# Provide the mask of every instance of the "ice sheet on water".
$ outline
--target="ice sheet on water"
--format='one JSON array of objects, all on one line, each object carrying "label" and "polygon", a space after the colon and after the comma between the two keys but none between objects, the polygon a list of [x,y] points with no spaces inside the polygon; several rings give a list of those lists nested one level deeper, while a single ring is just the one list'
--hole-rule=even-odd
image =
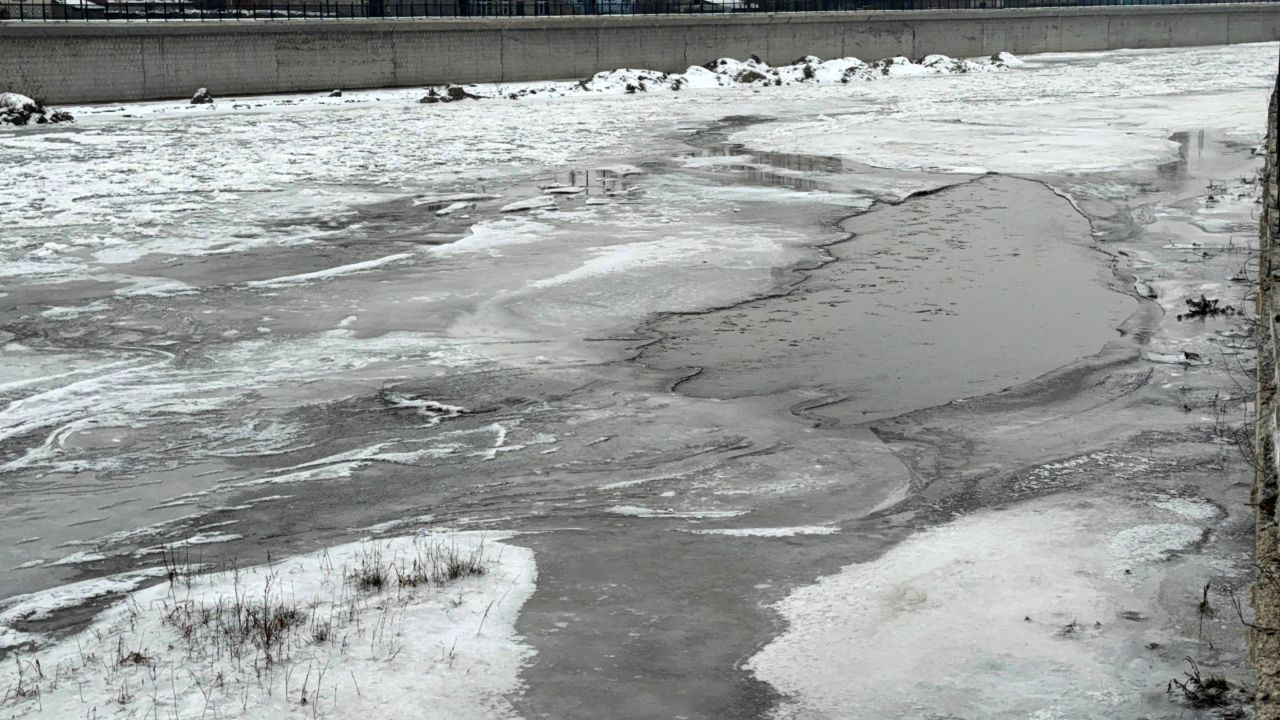
[{"label": "ice sheet on water", "polygon": [[[1050,499],[998,511],[983,511],[913,536],[874,561],[854,565],[794,592],[777,606],[788,629],[747,662],[748,668],[788,697],[780,717],[918,717],[939,715],[993,719],[1143,716],[1136,708],[1151,684],[1153,662],[1165,662],[1146,653],[1132,663],[1125,660],[1141,642],[1143,627],[1116,625],[1112,620],[1125,609],[1158,607],[1144,568],[1192,548],[1205,530],[1190,523],[1147,523],[1149,497],[1083,499],[1077,496]],[[904,686],[903,676],[921,680]]]},{"label": "ice sheet on water", "polygon": [[150,568],[144,570],[134,571],[62,585],[46,591],[13,597],[5,600],[0,612],[0,628],[11,630],[14,623],[44,619],[57,611],[78,606],[101,597],[115,595],[133,590],[154,578],[164,576],[164,568]]},{"label": "ice sheet on water", "polygon": [[743,528],[699,529],[686,530],[694,534],[713,535],[720,535],[734,537],[761,537],[772,538],[791,537],[801,535],[827,535],[839,533],[839,528],[831,526],[820,525],[813,526],[771,527]]},{"label": "ice sheet on water", "polygon": [[[1041,62],[1042,55],[1029,62],[998,53],[996,61],[1003,68],[1027,66],[1035,72],[991,74],[968,69],[966,81],[941,88],[918,82],[906,93],[895,83],[865,83],[858,94],[873,103],[888,103],[883,112],[856,112],[756,125],[733,134],[734,142],[787,153],[833,155],[877,167],[970,174],[991,171],[1009,173],[1089,173],[1177,160],[1179,145],[1169,135],[1190,128],[1218,128],[1251,133],[1265,121],[1266,94],[1274,77],[1274,63],[1262,59],[1274,46],[1181,49],[1175,62],[1165,53],[1118,51],[1105,53],[1106,62],[1095,65]],[[964,61],[929,55],[918,64],[897,58],[872,63],[871,70],[882,76],[919,75],[923,72],[964,72]],[[1139,90],[1155,79],[1164,86],[1158,91]],[[1215,99],[1208,103],[1194,93],[1211,93]],[[1079,55],[1063,55],[1058,60],[1078,59]]]},{"label": "ice sheet on water", "polygon": [[[427,334],[393,332],[375,337],[360,337],[348,330],[333,330],[299,341],[252,340],[211,348],[205,356],[209,366],[186,368],[174,364],[172,354],[161,351],[133,352],[101,365],[17,381],[26,393],[0,410],[0,439],[41,433],[46,439],[3,465],[5,470],[36,466],[51,466],[64,459],[81,462],[92,458],[89,454],[67,451],[64,440],[75,432],[105,427],[139,428],[180,426],[203,413],[237,404],[249,393],[363,369],[379,363],[407,363],[456,367],[480,360],[467,349]],[[228,427],[231,443],[203,434],[199,445],[215,454],[225,454],[245,432],[243,427]],[[132,460],[145,463],[146,443],[139,443]],[[266,425],[257,427],[259,433],[285,428]],[[127,449],[114,452],[115,461],[127,454]]]},{"label": "ice sheet on water", "polygon": [[685,510],[679,510],[668,508],[652,508],[628,505],[619,505],[607,508],[606,512],[617,515],[641,518],[713,519],[718,518],[729,518],[744,515],[748,511],[699,509]]}]

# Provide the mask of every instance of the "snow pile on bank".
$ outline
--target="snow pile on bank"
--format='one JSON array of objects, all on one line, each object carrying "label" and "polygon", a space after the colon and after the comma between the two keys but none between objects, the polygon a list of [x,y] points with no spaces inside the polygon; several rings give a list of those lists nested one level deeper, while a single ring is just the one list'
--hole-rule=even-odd
[{"label": "snow pile on bank", "polygon": [[6,717],[273,718],[316,715],[328,717],[412,717],[429,707],[433,716],[474,720],[515,716],[505,697],[518,688],[517,671],[532,652],[513,632],[518,610],[533,591],[537,572],[530,550],[496,542],[476,532],[445,535],[420,535],[355,543],[265,566],[201,576],[169,563],[175,572],[169,581],[134,593],[101,614],[86,632],[14,658],[0,672],[0,685],[8,688],[3,707]]},{"label": "snow pile on bank", "polygon": [[746,61],[722,58],[702,66],[692,66],[683,74],[654,73],[650,71],[623,69],[599,73],[578,85],[584,90],[595,92],[632,92],[694,88],[729,87],[740,85],[761,86],[779,86],[806,83],[826,84],[873,80],[891,76],[953,74],[1004,70],[1018,60],[1008,53],[1001,53],[991,58],[980,60],[954,59],[944,55],[930,55],[917,62],[901,57],[878,60],[869,64],[852,57],[824,61],[814,56],[806,56],[791,64],[773,67],[754,56]]},{"label": "snow pile on bank", "polygon": [[999,71],[1022,64],[1014,55],[1002,52],[988,58],[976,60],[956,59],[943,55],[929,55],[916,62],[904,57],[882,59],[869,64],[852,57],[823,60],[814,56],[806,56],[789,65],[771,66],[755,56],[743,61],[730,58],[721,58],[701,66],[691,66],[683,73],[668,73],[642,69],[624,68],[601,72],[577,83],[555,83],[537,84],[512,91],[496,85],[447,85],[428,88],[428,93],[419,102],[431,103],[500,98],[517,99],[539,95],[557,95],[580,92],[626,94],[747,86],[766,87],[806,83],[825,84],[868,81],[889,77],[971,73]]},{"label": "snow pile on bank", "polygon": [[50,110],[40,103],[27,96],[16,93],[5,92],[0,94],[0,124],[25,125],[33,121],[37,124],[68,122],[73,120],[72,114],[62,111]]}]

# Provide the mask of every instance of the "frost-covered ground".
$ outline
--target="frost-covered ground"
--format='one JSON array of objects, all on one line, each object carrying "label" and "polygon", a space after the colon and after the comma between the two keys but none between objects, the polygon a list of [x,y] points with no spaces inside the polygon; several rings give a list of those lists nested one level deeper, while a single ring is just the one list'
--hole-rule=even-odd
[{"label": "frost-covered ground", "polygon": [[[4,711],[22,716],[208,714],[403,716],[437,703],[447,716],[622,717],[1194,717],[1163,689],[1187,656],[1247,684],[1230,596],[1248,581],[1247,465],[1232,440],[1246,410],[1247,317],[1175,320],[1201,292],[1238,306],[1246,295],[1256,159],[1275,45],[1031,57],[977,65],[803,61],[782,70],[745,62],[673,76],[621,70],[575,85],[467,88],[484,100],[420,103],[424,89],[70,108],[75,124],[0,130],[0,490],[9,513],[0,528],[0,644],[7,646]],[[153,608],[179,590],[211,599],[239,580],[292,577],[298,604],[331,609],[356,597],[349,647],[295,636],[289,660],[262,677],[251,664],[222,674],[208,658],[188,659]],[[347,580],[364,548],[421,530],[492,530],[492,571],[439,591],[370,593]],[[187,587],[164,579],[174,558],[208,568]],[[416,694],[368,692],[376,677]],[[1194,615],[1207,581],[1213,615]],[[464,662],[488,663],[482,683]]]},{"label": "frost-covered ground", "polygon": [[[36,654],[16,657],[4,700],[19,713],[51,717],[139,717],[280,718],[295,712],[343,716],[412,717],[428,698],[433,712],[449,718],[500,718],[514,715],[505,697],[518,688],[517,672],[531,651],[513,635],[517,611],[535,587],[536,571],[530,551],[500,543],[501,537],[465,533],[372,540],[339,546],[265,566],[207,574],[173,556],[166,581],[134,594],[98,615],[86,630]],[[8,611],[48,612],[47,596],[33,598]]]}]

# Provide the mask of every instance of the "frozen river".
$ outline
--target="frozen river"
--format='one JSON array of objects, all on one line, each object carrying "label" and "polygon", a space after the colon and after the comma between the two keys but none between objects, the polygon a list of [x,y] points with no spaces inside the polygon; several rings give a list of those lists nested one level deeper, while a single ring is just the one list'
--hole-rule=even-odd
[{"label": "frozen river", "polygon": [[[1185,298],[1205,294],[1246,310],[1258,157],[1277,46],[1038,56],[997,71],[839,82],[417,104],[420,90],[73,109],[75,125],[0,131],[0,649],[20,658],[71,632],[118,593],[147,582],[174,557],[223,569],[421,529],[488,532],[508,545],[526,586],[491,630],[515,660],[484,666],[496,681],[457,693],[455,717],[608,718],[1198,717],[1163,691],[1188,657],[1246,683],[1241,629],[1228,600],[1249,582],[1250,468],[1232,441],[1247,412],[1248,320],[1235,316],[1179,321]],[[344,705],[334,684],[332,716],[399,711]],[[1194,611],[1207,582],[1219,609],[1207,622]],[[119,716],[149,709],[116,702]],[[221,716],[247,707],[236,694]]]}]

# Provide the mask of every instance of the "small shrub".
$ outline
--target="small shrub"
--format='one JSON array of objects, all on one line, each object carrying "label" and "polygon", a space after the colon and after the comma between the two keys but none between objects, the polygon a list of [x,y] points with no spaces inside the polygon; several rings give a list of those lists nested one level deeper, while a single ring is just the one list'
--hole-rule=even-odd
[{"label": "small shrub", "polygon": [[1191,707],[1200,709],[1211,708],[1219,708],[1233,704],[1237,700],[1233,697],[1232,686],[1224,677],[1211,674],[1203,675],[1196,661],[1190,657],[1186,657],[1191,669],[1184,673],[1184,680],[1174,678],[1169,681],[1167,690],[1168,694],[1180,693],[1182,700]]},{"label": "small shrub", "polygon": [[306,622],[306,615],[298,608],[283,601],[274,590],[274,577],[268,579],[261,598],[251,599],[237,591],[232,597],[220,597],[212,603],[187,599],[175,602],[165,613],[164,622],[174,629],[186,648],[189,657],[225,656],[235,659],[245,658],[254,649],[268,666],[287,656],[295,631]]},{"label": "small shrub", "polygon": [[357,567],[348,573],[348,578],[358,589],[366,591],[381,591],[388,583],[388,569],[383,560],[381,553],[376,550],[366,550],[361,553]]}]

